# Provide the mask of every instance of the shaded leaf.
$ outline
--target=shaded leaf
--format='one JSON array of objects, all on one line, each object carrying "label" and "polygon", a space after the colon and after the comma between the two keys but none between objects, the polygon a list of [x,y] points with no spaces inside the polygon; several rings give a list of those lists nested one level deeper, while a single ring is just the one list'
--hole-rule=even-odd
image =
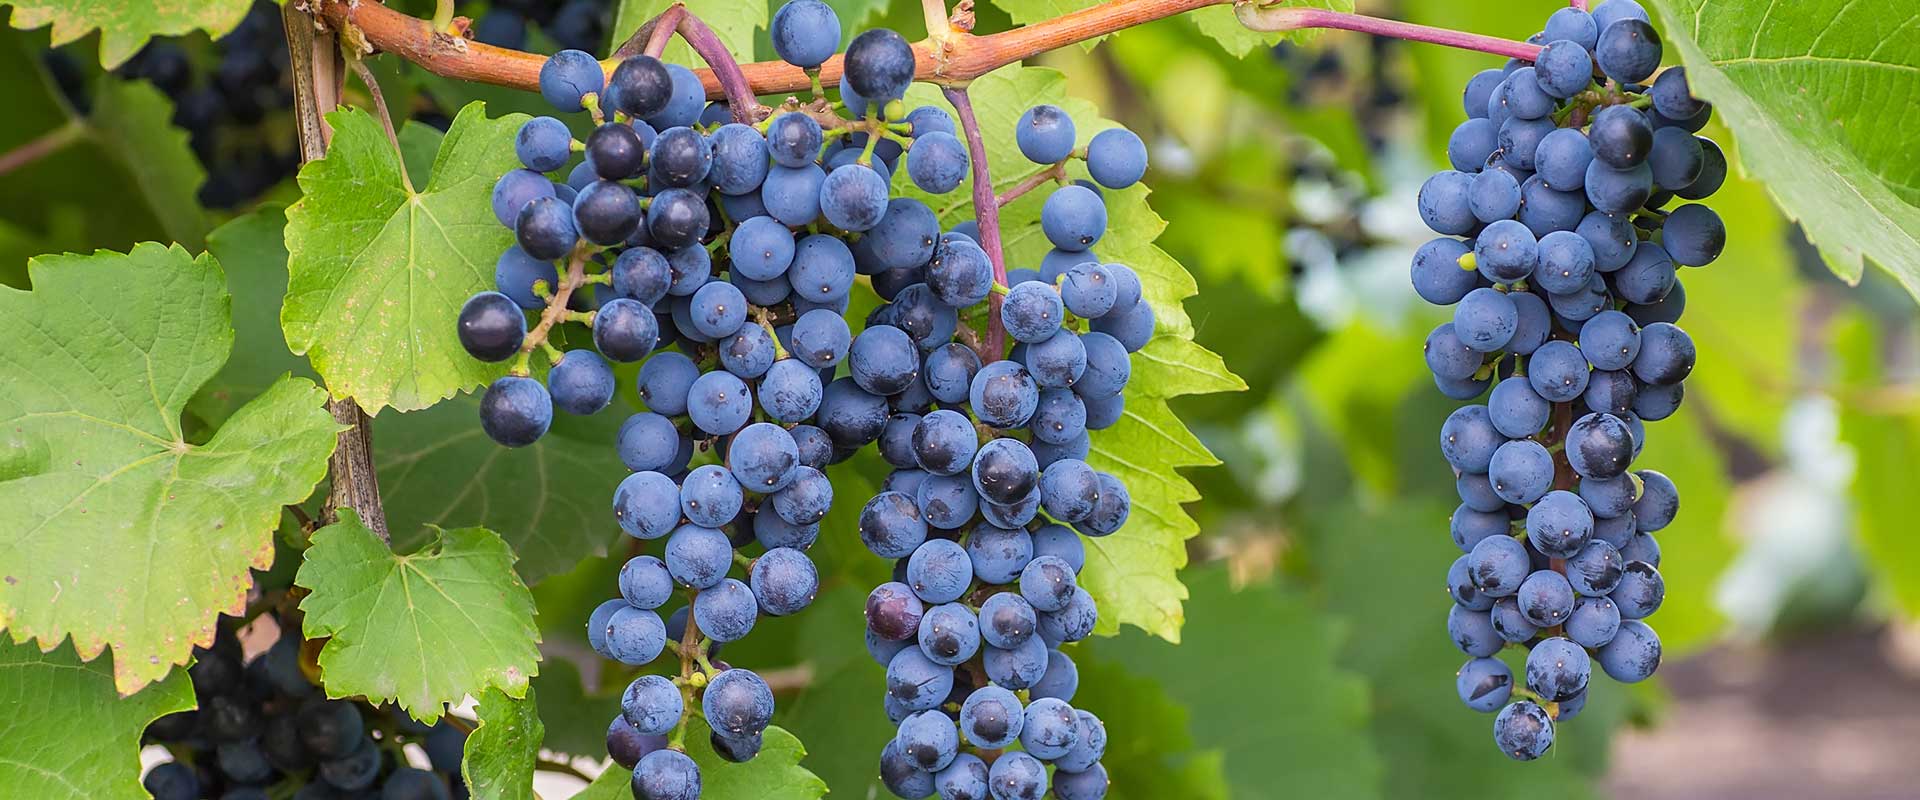
[{"label": "shaded leaf", "polygon": [[[686,728],[686,751],[700,768],[703,783],[701,797],[705,800],[814,800],[827,794],[826,784],[798,763],[807,754],[797,737],[778,726],[770,726],[763,734],[763,746],[758,756],[743,764],[729,763],[713,753],[709,742],[710,730],[702,719],[694,716]],[[611,800],[631,797],[631,770],[613,764],[575,798],[579,800]]]}]

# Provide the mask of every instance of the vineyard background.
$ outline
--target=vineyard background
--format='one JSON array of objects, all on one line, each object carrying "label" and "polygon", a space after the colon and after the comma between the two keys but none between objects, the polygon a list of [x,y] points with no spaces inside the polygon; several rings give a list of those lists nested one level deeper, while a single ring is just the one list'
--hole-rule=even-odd
[{"label": "vineyard background", "polygon": [[[1913,297],[1874,267],[1856,287],[1837,280],[1760,184],[1738,170],[1713,202],[1733,233],[1718,265],[1685,273],[1689,330],[1702,353],[1683,412],[1658,427],[1641,463],[1672,476],[1684,495],[1682,516],[1662,537],[1669,596],[1659,618],[1668,661],[1657,680],[1630,688],[1597,681],[1585,721],[1565,728],[1550,758],[1515,765],[1487,746],[1487,719],[1461,709],[1449,686],[1461,658],[1445,637],[1442,573],[1455,554],[1444,532],[1455,490],[1433,434],[1453,405],[1433,392],[1418,352],[1437,316],[1407,286],[1406,262],[1426,234],[1412,200],[1460,117],[1459,86],[1496,57],[1332,31],[1273,45],[1243,30],[1216,39],[1217,15],[1164,20],[1029,61],[1065,73],[1067,90],[1148,141],[1153,209],[1168,222],[1157,243],[1195,275],[1200,293],[1187,301],[1197,340],[1247,381],[1248,391],[1171,401],[1222,464],[1189,472],[1200,498],[1186,506],[1200,524],[1180,576],[1190,591],[1177,647],[1133,628],[1082,647],[1088,703],[1112,698],[1109,726],[1152,732],[1114,750],[1116,797],[1276,796],[1465,798],[1516,797],[1550,784],[1561,797],[1710,798],[1909,797],[1920,771],[1906,751],[1920,730],[1920,541],[1911,534],[1920,506],[1911,475],[1920,451],[1920,362]],[[169,99],[136,83],[98,76],[97,36],[48,52],[48,33],[0,27],[0,74],[34,76],[0,85],[11,119],[0,131],[0,153],[67,123],[85,138],[50,158],[0,175],[0,282],[25,288],[28,256],[164,241],[213,250],[228,267],[241,360],[254,336],[278,339],[278,304],[247,303],[284,288],[283,208],[299,196],[290,178],[296,142],[283,108],[207,142],[145,126],[178,116]],[[882,740],[885,720],[866,712],[882,686],[845,617],[882,564],[855,554],[822,566],[836,575],[811,613],[768,625],[733,657],[806,669],[812,681],[776,720],[808,745],[806,764],[842,797],[866,797],[874,747],[838,744]],[[598,737],[608,710],[578,624],[611,584],[618,560],[557,561],[521,547],[549,657],[535,683],[550,742]],[[538,96],[449,81],[387,58],[372,63],[396,112],[409,111],[402,147],[430,155],[449,119],[471,100],[486,100],[489,115],[540,109]],[[381,475],[395,518],[415,522],[461,479],[427,445],[471,427],[471,399],[419,413],[430,422],[382,433],[405,457]],[[1360,12],[1521,39],[1562,3],[1360,0]],[[917,4],[835,0],[848,28],[885,24],[914,36],[922,29]],[[1073,3],[1002,2],[978,5],[980,34],[1056,13]],[[234,410],[218,384],[189,408],[208,427]],[[1739,163],[1744,144],[1717,121],[1706,130]],[[544,775],[544,796],[564,796],[573,778]],[[198,33],[180,41],[202,55],[211,45]],[[432,3],[390,4],[425,17]],[[604,37],[633,24],[607,17]],[[536,30],[527,48],[554,49]]]}]

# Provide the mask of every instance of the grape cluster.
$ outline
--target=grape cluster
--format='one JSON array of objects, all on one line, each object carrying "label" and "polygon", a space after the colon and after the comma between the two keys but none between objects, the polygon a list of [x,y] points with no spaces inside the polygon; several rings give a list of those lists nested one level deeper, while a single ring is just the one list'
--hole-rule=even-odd
[{"label": "grape cluster", "polygon": [[[1449,569],[1450,637],[1471,657],[1456,677],[1460,698],[1473,710],[1497,713],[1493,735],[1500,750],[1516,760],[1538,759],[1554,743],[1554,725],[1583,709],[1593,661],[1618,682],[1644,681],[1660,665],[1661,642],[1643,621],[1660,607],[1665,591],[1655,533],[1671,523],[1679,507],[1676,486],[1658,471],[1629,469],[1645,440],[1645,423],[1675,414],[1696,355],[1693,342],[1675,323],[1685,303],[1676,268],[1706,266],[1719,256],[1726,236],[1720,219],[1705,205],[1671,202],[1706,198],[1725,180],[1726,161],[1713,141],[1695,135],[1712,111],[1689,93],[1684,68],[1658,69],[1663,49],[1645,11],[1632,0],[1609,0],[1591,13],[1571,7],[1554,13],[1539,38],[1547,43],[1535,62],[1480,72],[1467,84],[1464,105],[1470,118],[1453,132],[1447,151],[1455,169],[1434,175],[1419,192],[1419,212],[1430,228],[1447,236],[1422,245],[1411,266],[1416,292],[1432,303],[1454,306],[1454,318],[1429,334],[1424,355],[1442,393],[1457,400],[1486,399],[1453,412],[1442,427],[1441,452],[1455,470],[1461,503],[1451,519],[1452,538],[1464,553]],[[1510,643],[1526,647],[1524,685],[1516,685],[1509,665],[1493,657]],[[1606,81],[1594,87],[1596,64]]]},{"label": "grape cluster", "polygon": [[297,153],[268,145],[275,137],[261,135],[285,116],[292,105],[291,87],[287,78],[288,54],[278,5],[267,0],[256,0],[234,30],[213,43],[217,62],[208,70],[196,64],[194,54],[178,40],[156,38],[116,71],[123,78],[148,81],[174,102],[174,124],[188,132],[192,149],[209,173],[199,190],[199,201],[211,208],[234,208],[258,196],[293,174],[298,166]]},{"label": "grape cluster", "polygon": [[[282,621],[282,637],[247,661],[231,620],[223,619],[212,647],[195,649],[189,673],[198,709],[164,716],[149,725],[144,740],[166,747],[174,758],[151,768],[142,783],[155,800],[231,800],[371,798],[382,800],[450,800],[469,796],[460,774],[465,733],[444,721],[433,727],[422,726],[404,713],[351,700],[328,700],[304,671],[297,622]],[[418,743],[429,757],[431,769],[410,767],[402,746]]]},{"label": "grape cluster", "polygon": [[[692,800],[703,781],[682,740],[688,718],[702,716],[723,759],[752,759],[775,710],[771,688],[755,673],[711,660],[720,645],[745,637],[761,615],[793,615],[813,602],[820,576],[808,555],[835,495],[825,471],[872,443],[896,470],[861,514],[860,537],[900,573],[869,602],[869,642],[890,675],[887,708],[901,728],[880,762],[887,785],[903,796],[1037,798],[1049,787],[1064,800],[1104,797],[1104,730],[1096,717],[1070,707],[1075,669],[1058,647],[1091,634],[1097,611],[1075,578],[1085,559],[1078,536],[1114,533],[1130,512],[1125,486],[1088,466],[1089,433],[1119,420],[1132,353],[1151,339],[1155,320],[1135,272],[1089,251],[1107,229],[1103,191],[1133,185],[1147,170],[1145,145],[1127,130],[1104,130],[1079,150],[1072,118],[1054,105],[1028,110],[1016,135],[1022,153],[1061,177],[1042,207],[1041,229],[1057,248],[1035,268],[998,276],[971,220],[945,232],[931,207],[891,192],[897,170],[925,193],[953,193],[973,170],[953,117],[932,105],[905,112],[901,99],[914,76],[913,51],[897,32],[873,28],[848,42],[838,101],[789,99],[758,123],[706,99],[695,73],[642,55],[624,60],[608,76],[590,54],[569,49],[550,58],[540,73],[543,96],[561,112],[592,111],[598,124],[582,143],[555,117],[530,119],[515,137],[521,166],[496,182],[493,211],[516,237],[497,264],[495,289],[468,299],[457,318],[460,342],[476,359],[513,364],[482,396],[481,427],[501,445],[528,446],[546,433],[555,411],[592,415],[613,401],[616,363],[640,362],[636,389],[646,408],[623,423],[614,446],[630,472],[614,491],[614,520],[635,541],[665,540],[662,555],[636,555],[620,571],[620,596],[592,612],[587,635],[597,653],[642,668],[671,647],[685,666],[676,677],[644,673],[628,687],[607,738],[610,755],[634,770],[632,790],[640,800]],[[776,11],[769,32],[781,58],[812,73],[841,48],[838,16],[821,0],[792,0]],[[856,330],[848,321],[855,282],[866,283],[882,301]],[[593,347],[553,348],[546,335],[583,322]],[[660,612],[678,590],[692,597],[665,622]],[[1065,166],[1082,159],[1092,181],[1067,181]],[[543,382],[532,375],[536,350],[552,362]]]}]

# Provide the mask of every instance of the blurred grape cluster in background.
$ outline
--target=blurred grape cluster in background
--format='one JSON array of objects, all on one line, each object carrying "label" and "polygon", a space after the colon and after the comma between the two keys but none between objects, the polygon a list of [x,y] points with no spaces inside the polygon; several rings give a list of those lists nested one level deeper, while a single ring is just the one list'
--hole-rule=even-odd
[{"label": "blurred grape cluster in background", "polygon": [[[1456,555],[1445,524],[1458,499],[1433,434],[1454,404],[1435,393],[1418,353],[1441,313],[1413,295],[1406,268],[1427,233],[1412,201],[1461,116],[1459,86],[1498,57],[1332,31],[1281,42],[1239,30],[1237,55],[1204,33],[1218,15],[1164,20],[1035,59],[1149,143],[1153,208],[1167,223],[1157,243],[1195,274],[1201,292],[1187,302],[1200,344],[1220,354],[1251,390],[1173,402],[1222,464],[1191,473],[1199,535],[1189,541],[1188,598],[1178,647],[1133,630],[1086,644],[1082,686],[1115,700],[1109,727],[1155,734],[1109,751],[1116,797],[1503,798],[1876,798],[1915,797],[1920,771],[1907,752],[1920,733],[1920,492],[1920,363],[1913,297],[1872,267],[1858,287],[1839,282],[1760,186],[1735,171],[1713,202],[1733,233],[1716,267],[1686,272],[1687,328],[1701,352],[1682,413],[1664,422],[1643,459],[1684,487],[1682,514],[1661,536],[1668,593],[1659,618],[1667,662],[1655,680],[1629,687],[1597,681],[1582,725],[1566,727],[1550,758],[1517,765],[1488,747],[1486,718],[1461,709],[1451,683],[1461,658],[1446,638],[1443,569]],[[46,50],[47,32],[0,28],[0,74],[36,77],[12,83],[0,153],[64,123],[86,130],[89,142],[0,177],[0,282],[23,287],[28,255],[173,240],[198,250],[212,222],[297,198],[279,14],[267,2],[231,36],[159,40],[114,74],[101,74],[93,54]],[[832,745],[846,725],[817,708],[870,703],[880,691],[873,671],[814,662],[816,681],[777,721],[811,744],[807,765],[845,796],[866,797],[871,748]],[[606,51],[613,2],[460,2],[480,40],[549,53],[561,46]],[[479,98],[492,114],[541,109],[538,96],[445,80],[390,59],[374,62],[390,106],[409,118],[401,148],[431,153],[450,113]],[[1359,1],[1358,12],[1523,39],[1562,2]],[[571,637],[610,567],[591,563],[539,585],[540,623]],[[859,598],[827,590],[815,624],[752,646],[798,652],[843,634]],[[922,30],[917,3],[835,0],[845,26]],[[975,7],[980,34],[1058,13],[1051,3],[1022,16],[984,2]],[[573,670],[561,662],[537,680],[574,680],[573,696],[543,687],[543,715],[585,706]],[[1717,122],[1706,130],[1738,162],[1742,145]],[[392,3],[425,17],[432,2]],[[176,129],[148,136],[152,120],[170,120]],[[844,647],[862,662],[857,630]]]}]

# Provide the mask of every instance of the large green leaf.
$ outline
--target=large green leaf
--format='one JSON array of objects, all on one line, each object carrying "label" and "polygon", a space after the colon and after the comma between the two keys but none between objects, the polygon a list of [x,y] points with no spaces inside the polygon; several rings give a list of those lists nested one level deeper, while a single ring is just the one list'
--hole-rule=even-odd
[{"label": "large green leaf", "polygon": [[111,69],[129,58],[154,36],[180,36],[196,30],[205,30],[212,38],[218,38],[237,25],[251,6],[251,0],[194,0],[187,2],[172,0],[7,0],[2,6],[13,6],[12,25],[21,29],[32,29],[52,24],[52,44],[57,46],[76,40],[96,30],[101,32],[100,64]]},{"label": "large green leaf", "polygon": [[1774,0],[1652,0],[1665,24],[1659,29],[1669,50],[1687,64],[1689,84],[1697,95],[1711,101],[1739,139],[1741,168],[1760,178],[1789,216],[1800,221],[1837,275],[1858,282],[1865,261],[1872,261],[1890,272],[1912,293],[1920,297],[1920,162],[1915,159],[1910,115],[1901,112],[1920,103],[1920,38],[1911,34],[1916,16],[1910,3],[1807,0],[1776,11]]},{"label": "large green leaf", "polygon": [[397,549],[408,550],[432,536],[427,526],[481,526],[498,532],[516,553],[519,573],[529,584],[570,568],[585,557],[605,556],[621,535],[610,510],[614,488],[627,473],[613,445],[622,416],[611,411],[584,418],[560,415],[547,435],[525,448],[503,448],[485,436],[478,423],[478,399],[465,396],[416,413],[384,416],[375,423],[375,453],[382,491]]},{"label": "large green leaf", "polygon": [[267,203],[218,227],[207,236],[208,251],[226,267],[227,288],[234,300],[233,327],[236,339],[247,344],[235,350],[221,370],[203,386],[188,408],[205,422],[216,425],[286,372],[305,377],[317,377],[305,361],[289,352],[279,325],[280,308],[287,287],[287,253],[284,242],[285,208]]},{"label": "large green leaf", "polygon": [[332,696],[365,695],[372,703],[395,701],[417,719],[431,723],[443,713],[443,706],[496,688],[512,698],[524,698],[540,657],[532,596],[512,569],[513,553],[495,533],[481,528],[442,530],[428,546],[405,556],[394,553],[350,511],[342,510],[340,521],[315,533],[295,582],[311,592],[301,603],[307,638],[332,637],[318,657],[324,684]]},{"label": "large green leaf", "polygon": [[[627,39],[645,23],[678,2],[683,4],[711,28],[730,53],[751,55],[754,51],[755,32],[768,26],[771,11],[765,3],[734,0],[619,0],[612,29],[614,46]],[[679,37],[675,36],[662,55],[668,62],[693,67],[705,66],[705,62]]]},{"label": "large green leaf", "polygon": [[485,800],[534,800],[533,777],[545,728],[537,713],[535,694],[530,689],[522,700],[511,697],[497,688],[489,688],[479,699],[477,710],[479,725],[466,740],[461,769],[462,775],[473,797]]},{"label": "large green leaf", "polygon": [[505,366],[483,363],[466,354],[457,341],[454,323],[462,303],[473,294],[493,288],[493,266],[512,239],[511,232],[498,224],[491,211],[491,188],[498,176],[515,167],[513,133],[524,117],[486,118],[482,104],[470,104],[455,118],[424,189],[416,190],[403,181],[398,155],[373,116],[358,110],[337,111],[327,116],[335,131],[328,157],[306,164],[298,179],[305,196],[287,211],[290,283],[280,320],[293,351],[308,355],[335,397],[352,397],[371,414],[390,406],[402,411],[419,409],[503,374]]},{"label": "large green leaf", "polygon": [[[814,800],[827,794],[826,783],[798,763],[807,754],[797,737],[778,726],[769,727],[764,731],[762,749],[754,759],[743,764],[729,763],[714,753],[710,744],[710,730],[702,719],[695,717],[689,721],[686,733],[686,751],[700,768],[703,800]],[[577,796],[575,800],[623,800],[631,796],[631,771],[614,763]]]},{"label": "large green leaf", "polygon": [[182,248],[143,243],[129,253],[47,256],[31,262],[32,293],[0,288],[0,364],[0,523],[0,620],[18,643],[33,637],[49,650],[70,634],[80,657],[90,660],[112,645],[116,685],[129,694],[187,660],[191,647],[211,643],[217,612],[240,612],[250,582],[248,567],[266,568],[281,506],[304,499],[323,475],[339,427],[323,409],[324,393],[305,379],[284,378],[237,412],[204,446],[187,443],[179,414],[197,388],[220,368],[234,340],[221,269],[211,256],[192,257]]},{"label": "large green leaf", "polygon": [[[1200,495],[1178,469],[1219,463],[1166,405],[1171,397],[1246,389],[1215,355],[1193,342],[1194,328],[1181,303],[1198,289],[1188,272],[1152,243],[1166,225],[1146,204],[1147,188],[1139,186],[1104,194],[1110,217],[1106,235],[1093,249],[1103,260],[1127,264],[1140,275],[1144,295],[1157,314],[1154,340],[1134,356],[1124,417],[1115,427],[1095,433],[1089,463],[1125,481],[1133,502],[1129,524],[1115,535],[1087,540],[1088,562],[1081,579],[1100,604],[1099,632],[1112,635],[1127,623],[1177,642],[1186,592],[1175,572],[1186,563],[1185,541],[1198,534],[1198,526],[1180,505],[1198,500]],[[1064,77],[1058,71],[1013,65],[983,76],[968,87],[985,142],[995,188],[1003,191],[1043,169],[1021,157],[1013,136],[1022,111],[1038,103],[1056,103],[1073,115],[1081,145],[1099,131],[1114,126],[1085,101],[1068,98]],[[1037,264],[1050,247],[1037,222],[1046,191],[1033,191],[1002,208],[1001,225],[1008,268]],[[947,226],[971,217],[970,179],[950,196],[927,198]],[[918,84],[909,91],[907,105],[946,104],[933,88]]]},{"label": "large green leaf", "polygon": [[[1194,595],[1188,603],[1193,610],[1179,647],[1134,634],[1090,643],[1100,659],[1126,665],[1128,671],[1157,678],[1167,695],[1184,705],[1200,724],[1192,734],[1200,746],[1225,753],[1226,777],[1237,797],[1268,796],[1277,776],[1283,776],[1289,793],[1318,798],[1377,798],[1386,764],[1368,740],[1369,690],[1360,676],[1335,664],[1345,633],[1299,593],[1266,586],[1237,591],[1229,588],[1225,570],[1215,567],[1185,573]],[[1083,701],[1091,712],[1105,716],[1097,690]],[[1092,685],[1102,673],[1098,668],[1082,676],[1083,687]],[[1205,664],[1203,678],[1193,672],[1195,664]],[[1192,796],[1184,791],[1162,796]]]},{"label": "large green leaf", "polygon": [[0,638],[0,706],[9,710],[0,717],[0,778],[10,796],[50,800],[141,800],[150,796],[140,787],[139,737],[147,724],[165,714],[193,708],[192,686],[180,671],[130,697],[116,697],[114,676],[103,658],[83,664],[67,644],[44,654],[25,644],[15,644]]}]

